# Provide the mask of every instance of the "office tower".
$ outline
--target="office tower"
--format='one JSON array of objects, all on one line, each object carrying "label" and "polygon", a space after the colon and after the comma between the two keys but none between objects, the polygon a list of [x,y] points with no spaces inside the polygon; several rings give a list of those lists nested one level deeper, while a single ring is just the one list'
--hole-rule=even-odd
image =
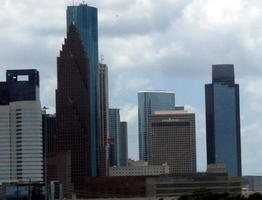
[{"label": "office tower", "polygon": [[241,176],[241,153],[240,130],[239,86],[238,84],[235,84],[234,75],[234,65],[212,65],[212,83],[205,85],[206,113],[207,154],[207,164],[226,164],[227,169],[230,176]]},{"label": "office tower", "polygon": [[127,122],[120,122],[120,140],[119,138],[120,146],[120,166],[127,166],[128,154],[128,131]]},{"label": "office tower", "polygon": [[157,111],[153,114],[149,116],[149,145],[150,149],[149,154],[149,165],[160,165],[166,162],[170,167],[170,173],[196,173],[196,152],[195,129],[195,113],[189,113],[183,109],[178,111]]},{"label": "office tower", "polygon": [[108,141],[109,147],[109,165],[110,167],[115,166],[116,161],[115,158],[115,144],[114,144],[115,142],[113,138],[109,137]]},{"label": "office tower", "polygon": [[90,119],[91,135],[90,139],[91,141],[91,159],[92,170],[90,175],[95,176],[97,175],[98,164],[99,152],[96,151],[100,148],[98,146],[100,135],[100,121],[99,117],[101,113],[99,112],[100,107],[99,82],[99,75],[98,52],[98,29],[97,12],[97,8],[89,6],[85,4],[81,4],[78,6],[67,6],[67,32],[71,24],[75,25],[80,36],[86,55],[88,58],[89,68],[87,68],[89,74],[86,74],[89,87],[90,91],[90,95],[88,96],[90,104],[90,110],[88,118]]},{"label": "office tower", "polygon": [[111,108],[109,110],[109,135],[114,141],[114,159],[115,161],[114,165],[116,166],[120,166],[120,116],[119,109],[115,109]]},{"label": "office tower", "polygon": [[55,137],[57,132],[56,115],[54,114],[46,114],[46,111],[42,111],[42,121],[43,139],[43,146],[44,152],[48,154],[48,153],[55,152]]},{"label": "office tower", "polygon": [[101,98],[100,105],[101,118],[100,122],[101,126],[100,128],[101,132],[99,139],[99,157],[98,162],[99,160],[98,167],[98,175],[102,176],[106,176],[108,174],[109,160],[109,147],[108,140],[109,134],[108,119],[109,121],[108,114],[108,70],[107,65],[103,64],[99,65],[100,85],[100,100]]},{"label": "office tower", "polygon": [[167,91],[152,91],[148,90],[150,91],[142,91],[138,93],[138,114],[139,136],[139,160],[142,160],[147,161],[148,159],[148,117],[156,111],[163,110],[175,110],[175,95],[173,92]]},{"label": "office tower", "polygon": [[[90,112],[90,98],[89,100],[90,92],[88,78],[88,59],[86,55],[79,35],[75,26],[71,25],[64,44],[60,53],[60,57],[57,58],[57,72],[58,78],[56,96],[56,109],[57,125],[56,148],[56,152],[71,152],[71,174],[72,182],[77,191],[83,183],[86,176],[90,176],[93,174],[92,149],[91,141]],[[62,166],[61,170],[64,170]]]},{"label": "office tower", "polygon": [[39,72],[33,68],[29,70],[7,70],[6,75],[6,82],[0,82],[0,144],[0,182],[25,181],[43,181],[43,162],[42,129],[42,123],[41,106],[39,98]]}]

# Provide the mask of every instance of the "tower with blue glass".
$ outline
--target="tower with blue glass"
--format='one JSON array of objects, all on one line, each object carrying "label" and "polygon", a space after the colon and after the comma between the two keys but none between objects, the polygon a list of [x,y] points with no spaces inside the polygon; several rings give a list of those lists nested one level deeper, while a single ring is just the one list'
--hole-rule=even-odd
[{"label": "tower with blue glass", "polygon": [[239,85],[235,84],[234,71],[234,65],[212,65],[212,84],[206,84],[205,87],[206,111],[206,115],[207,153],[207,164],[224,164],[226,165],[229,176],[241,176],[241,152],[240,129],[240,116],[239,93]]},{"label": "tower with blue glass", "polygon": [[99,90],[99,78],[98,55],[98,25],[97,8],[89,6],[85,4],[81,4],[77,6],[67,6],[67,32],[71,24],[75,25],[82,41],[83,46],[89,61],[89,68],[87,80],[90,87],[90,94],[89,98],[90,106],[90,111],[91,135],[91,165],[92,171],[91,175],[96,177],[98,168],[98,155],[99,151],[98,144],[100,133],[99,122],[100,118],[99,103],[100,99]]},{"label": "tower with blue glass", "polygon": [[148,91],[144,91],[138,92],[138,115],[139,137],[139,159],[142,160],[147,161],[148,159],[148,147],[149,149],[148,142],[148,121],[149,115],[154,114],[155,111],[168,110],[175,110],[175,95],[174,93],[169,91],[155,90],[146,90]]}]

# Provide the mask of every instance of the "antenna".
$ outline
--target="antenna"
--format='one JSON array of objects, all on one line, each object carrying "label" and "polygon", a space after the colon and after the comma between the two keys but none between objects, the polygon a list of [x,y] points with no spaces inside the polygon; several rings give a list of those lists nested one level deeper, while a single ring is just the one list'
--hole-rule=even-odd
[{"label": "antenna", "polygon": [[100,61],[102,65],[104,60],[104,55],[101,55]]}]

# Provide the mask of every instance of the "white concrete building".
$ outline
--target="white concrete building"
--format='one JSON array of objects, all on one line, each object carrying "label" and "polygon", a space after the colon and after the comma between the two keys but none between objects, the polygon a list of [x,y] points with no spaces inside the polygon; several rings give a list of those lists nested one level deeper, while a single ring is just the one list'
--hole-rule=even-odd
[{"label": "white concrete building", "polygon": [[[38,71],[34,70],[8,70],[7,72],[7,82],[1,82],[0,85],[0,183],[7,182],[23,181],[27,182],[32,181],[43,181],[43,160],[42,125],[42,120],[41,105],[39,99],[39,82]],[[19,81],[18,78],[21,72],[22,75],[28,75],[28,80]],[[8,76],[12,76],[10,81]]]}]

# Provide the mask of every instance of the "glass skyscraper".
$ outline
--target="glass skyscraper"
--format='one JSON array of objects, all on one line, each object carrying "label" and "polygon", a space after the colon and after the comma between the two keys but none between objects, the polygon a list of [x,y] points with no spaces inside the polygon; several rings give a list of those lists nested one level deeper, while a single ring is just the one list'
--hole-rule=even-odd
[{"label": "glass skyscraper", "polygon": [[115,108],[110,108],[109,111],[109,136],[114,139],[114,165],[116,166],[120,166],[120,110]]},{"label": "glass skyscraper", "polygon": [[139,131],[139,159],[142,160],[147,161],[148,159],[148,121],[149,115],[154,114],[155,111],[168,110],[175,110],[175,95],[173,92],[167,91],[162,91],[150,90],[148,91],[142,91],[138,93],[138,109]]},{"label": "glass skyscraper", "polygon": [[75,25],[82,41],[89,63],[89,67],[87,76],[88,83],[90,87],[90,93],[89,100],[91,105],[90,109],[91,133],[91,151],[92,157],[91,155],[92,163],[92,176],[97,176],[98,156],[98,152],[99,150],[98,143],[100,132],[99,123],[100,119],[99,114],[100,116],[99,105],[100,98],[99,91],[99,78],[98,55],[98,29],[97,8],[89,6],[85,4],[81,4],[77,6],[67,6],[67,32],[71,24]]},{"label": "glass skyscraper", "polygon": [[239,86],[238,84],[235,84],[234,73],[234,65],[212,65],[212,84],[205,84],[206,112],[206,123],[207,145],[207,164],[226,164],[229,176],[241,176],[241,153],[240,130]]}]

